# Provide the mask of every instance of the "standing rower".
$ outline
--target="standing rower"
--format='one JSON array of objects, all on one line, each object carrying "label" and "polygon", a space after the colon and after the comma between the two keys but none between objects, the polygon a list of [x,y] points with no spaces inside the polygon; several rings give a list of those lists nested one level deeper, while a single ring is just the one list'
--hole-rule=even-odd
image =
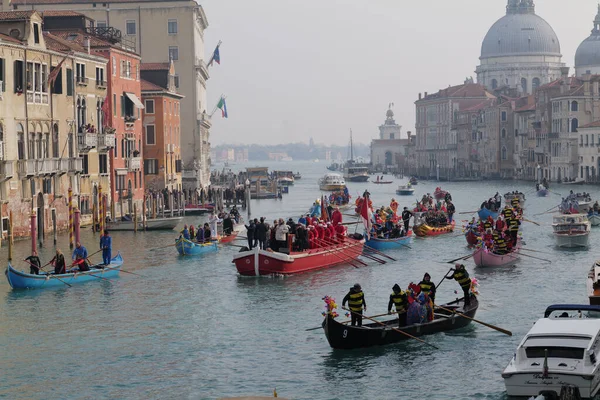
[{"label": "standing rower", "polygon": [[364,295],[361,288],[360,284],[356,283],[350,290],[348,294],[344,298],[342,302],[342,306],[345,306],[346,302],[348,302],[349,309],[351,310],[351,326],[362,326],[362,318],[363,306],[365,311],[367,310],[367,307]]},{"label": "standing rower", "polygon": [[32,255],[26,258],[25,261],[29,262],[30,266],[30,274],[33,274],[38,275],[41,267],[41,262],[39,258],[36,250],[32,250]]},{"label": "standing rower", "polygon": [[399,318],[399,327],[405,326],[407,321],[407,314],[406,309],[408,302],[406,292],[402,291],[399,285],[395,284],[393,287],[393,292],[390,296],[388,307],[388,314],[391,314],[392,305],[394,305]]},{"label": "standing rower", "polygon": [[455,269],[451,269],[454,271],[452,275],[445,277],[448,279],[455,279],[460,285],[463,290],[464,294],[464,301],[465,306],[470,305],[470,295],[471,279],[463,264],[455,263]]},{"label": "standing rower", "polygon": [[425,273],[423,279],[419,284],[420,288],[421,288],[421,292],[429,296],[433,303],[434,301],[435,303],[435,299],[436,289],[435,285],[431,280],[431,276],[427,273]]},{"label": "standing rower", "polygon": [[108,231],[106,229],[103,236],[100,239],[100,248],[102,251],[102,256],[104,265],[109,265],[111,260],[112,239],[109,235]]}]

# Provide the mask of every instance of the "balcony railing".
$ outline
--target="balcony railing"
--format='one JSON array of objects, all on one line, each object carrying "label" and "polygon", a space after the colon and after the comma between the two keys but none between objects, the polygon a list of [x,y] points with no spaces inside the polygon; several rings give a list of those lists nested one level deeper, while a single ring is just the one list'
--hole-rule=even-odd
[{"label": "balcony railing", "polygon": [[74,158],[69,158],[68,161],[68,172],[71,173],[81,173],[83,169],[83,162],[82,158],[76,157]]},{"label": "balcony railing", "polygon": [[126,159],[126,164],[129,171],[141,170],[141,157],[130,157]]},{"label": "balcony railing", "polygon": [[98,149],[102,151],[106,151],[111,148],[115,147],[115,134],[113,133],[105,133],[103,134],[99,134],[97,138],[97,145]]},{"label": "balcony railing", "polygon": [[4,161],[0,160],[0,181],[4,181],[10,179],[14,176],[14,162],[12,161]]},{"label": "balcony railing", "polygon": [[81,76],[76,76],[76,84],[79,85],[83,86],[87,86],[89,82],[89,78],[88,78]]},{"label": "balcony railing", "polygon": [[103,80],[96,80],[95,82],[96,87],[102,89],[106,89],[107,87],[107,81]]},{"label": "balcony railing", "polygon": [[38,175],[52,175],[57,173],[59,168],[60,164],[58,159],[50,158],[45,159],[40,159],[36,160],[37,164],[36,169]]},{"label": "balcony railing", "polygon": [[82,134],[78,134],[78,147],[80,152],[86,152],[93,148],[97,146],[98,140],[98,134],[96,133],[80,133]]},{"label": "balcony railing", "polygon": [[31,176],[35,176],[37,173],[37,160],[18,160],[17,163],[17,171],[19,176],[22,177]]}]

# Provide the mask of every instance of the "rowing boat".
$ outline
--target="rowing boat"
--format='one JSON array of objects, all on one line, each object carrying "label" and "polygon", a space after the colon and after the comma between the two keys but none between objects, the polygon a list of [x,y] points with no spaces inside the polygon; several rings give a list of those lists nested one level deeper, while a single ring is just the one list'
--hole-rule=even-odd
[{"label": "rowing boat", "polygon": [[[171,230],[175,228],[183,219],[183,217],[167,217],[163,218],[146,219],[145,222],[146,226],[144,228],[144,223],[140,218],[137,223],[138,225],[138,230]],[[107,229],[110,231],[134,231],[134,221],[116,221],[114,222],[109,222],[107,225]]]},{"label": "rowing boat", "polygon": [[27,273],[23,270],[19,271],[9,262],[7,269],[5,270],[5,274],[10,285],[13,289],[35,289],[70,285],[93,281],[118,277],[123,261],[122,257],[119,252],[111,261],[109,265],[98,264],[90,267],[90,271],[74,271],[63,274],[45,273],[41,273],[38,275]]},{"label": "rowing boat", "polygon": [[[395,343],[409,339],[409,337],[391,328],[398,329],[399,323],[398,319],[366,324],[361,327],[346,325],[335,320],[331,314],[327,314],[322,325],[327,339],[331,347],[337,349],[350,349],[370,347]],[[402,331],[413,336],[423,336],[463,328],[471,323],[471,319],[462,317],[440,308],[436,312],[434,321],[401,327]],[[475,316],[479,305],[476,296],[471,295],[470,305],[464,306],[464,300],[462,299],[451,302],[441,307],[460,312],[471,318]]]},{"label": "rowing boat", "polygon": [[218,249],[217,242],[201,243],[193,242],[187,239],[181,237],[176,240],[175,246],[180,255],[196,255],[203,254],[209,252],[216,252]]},{"label": "rowing boat", "polygon": [[220,236],[218,242],[221,243],[229,243],[233,242],[236,238],[239,232],[238,231],[234,231],[229,235]]},{"label": "rowing boat", "polygon": [[493,253],[493,252],[488,250],[481,247],[475,250],[473,254],[473,258],[474,262],[477,267],[497,267],[512,266],[520,258],[516,252],[520,248],[518,244],[517,246],[512,252],[502,255]]},{"label": "rowing boat", "polygon": [[455,221],[452,221],[452,223],[441,227],[433,227],[426,224],[417,225],[413,227],[415,234],[420,237],[431,236],[436,236],[453,232],[455,225]]},{"label": "rowing boat", "polygon": [[478,210],[478,215],[481,220],[487,220],[489,216],[490,217],[495,220],[498,218],[498,212],[496,211],[492,211],[486,208],[480,208],[482,209]]},{"label": "rowing boat", "polygon": [[412,242],[413,234],[410,230],[407,235],[403,237],[396,238],[390,239],[384,239],[380,238],[372,237],[364,244],[367,246],[373,248],[377,250],[388,250],[397,249],[401,248],[406,247]]}]

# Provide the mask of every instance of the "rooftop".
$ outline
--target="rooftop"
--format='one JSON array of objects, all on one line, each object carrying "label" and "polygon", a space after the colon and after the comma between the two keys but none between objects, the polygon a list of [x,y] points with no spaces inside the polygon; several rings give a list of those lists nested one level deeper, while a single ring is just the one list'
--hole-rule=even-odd
[{"label": "rooftop", "polygon": [[154,91],[152,92],[161,91],[167,91],[166,89],[155,84],[142,79],[141,82],[141,90],[144,91]]},{"label": "rooftop", "polygon": [[[19,5],[25,5],[48,4],[89,4],[96,3],[96,0],[12,0],[10,4]],[[164,2],[179,2],[183,1],[187,2],[190,0],[111,0],[110,3],[131,3]]]},{"label": "rooftop", "polygon": [[83,14],[78,12],[67,10],[50,10],[46,11],[41,11],[42,17],[83,17],[88,18]]},{"label": "rooftop", "polygon": [[169,70],[170,68],[170,64],[168,63],[142,63],[140,67],[141,71],[150,70]]},{"label": "rooftop", "polygon": [[482,97],[495,98],[492,94],[487,91],[483,85],[471,82],[449,87],[445,89],[442,89],[435,93],[424,96],[422,100],[417,101],[451,98],[472,97]]},{"label": "rooftop", "polygon": [[5,21],[22,20],[30,18],[36,11],[34,10],[29,10],[27,11],[10,11],[0,12],[0,21]]}]

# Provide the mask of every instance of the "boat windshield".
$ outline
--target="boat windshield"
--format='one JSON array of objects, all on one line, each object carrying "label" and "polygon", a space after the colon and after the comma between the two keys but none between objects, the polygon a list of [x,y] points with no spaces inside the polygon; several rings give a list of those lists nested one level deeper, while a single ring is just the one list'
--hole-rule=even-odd
[{"label": "boat windshield", "polygon": [[548,358],[557,358],[576,359],[583,360],[585,348],[578,348],[557,346],[555,347],[529,347],[525,348],[527,358],[545,358],[545,350],[549,351],[548,352]]},{"label": "boat windshield", "polygon": [[559,318],[582,319],[588,319],[586,318],[595,319],[600,319],[600,311],[592,310],[570,310],[566,311],[560,310],[555,310],[550,313],[546,318],[555,319]]}]

